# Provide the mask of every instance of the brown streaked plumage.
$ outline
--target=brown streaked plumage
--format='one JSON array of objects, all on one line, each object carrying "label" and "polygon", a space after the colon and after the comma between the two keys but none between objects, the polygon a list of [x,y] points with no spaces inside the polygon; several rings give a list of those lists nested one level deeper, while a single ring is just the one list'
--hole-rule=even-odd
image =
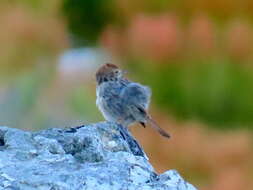
[{"label": "brown streaked plumage", "polygon": [[121,77],[122,74],[118,67],[116,65],[109,63],[105,63],[107,64],[102,65],[98,70],[96,73],[96,79],[98,84],[101,84],[103,82],[116,79],[120,77]]},{"label": "brown streaked plumage", "polygon": [[135,82],[130,81],[123,77],[123,73],[117,66],[113,64],[108,63],[101,66],[98,70],[96,74],[97,86],[97,105],[100,110],[107,121],[115,122],[127,127],[132,124],[136,122],[140,123],[144,128],[146,125],[146,123],[150,123],[151,127],[159,132],[163,137],[169,138],[170,136],[167,132],[160,128],[147,112],[150,100],[151,90],[147,87]]}]

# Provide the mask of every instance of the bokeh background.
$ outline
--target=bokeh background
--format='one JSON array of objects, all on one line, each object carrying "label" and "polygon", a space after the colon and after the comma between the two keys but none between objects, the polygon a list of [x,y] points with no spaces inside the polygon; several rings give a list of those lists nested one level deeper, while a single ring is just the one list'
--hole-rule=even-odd
[{"label": "bokeh background", "polygon": [[102,63],[111,62],[128,70],[128,77],[152,87],[153,92],[151,110],[152,115],[162,127],[171,133],[172,139],[168,141],[149,128],[144,129],[138,125],[130,129],[145,149],[157,171],[162,172],[169,169],[176,169],[191,183],[202,190],[253,190],[253,144],[252,140],[253,126],[253,0],[247,0],[120,0],[0,0],[0,124],[30,130],[36,130],[52,127],[68,127],[104,120],[95,105],[95,71]]}]

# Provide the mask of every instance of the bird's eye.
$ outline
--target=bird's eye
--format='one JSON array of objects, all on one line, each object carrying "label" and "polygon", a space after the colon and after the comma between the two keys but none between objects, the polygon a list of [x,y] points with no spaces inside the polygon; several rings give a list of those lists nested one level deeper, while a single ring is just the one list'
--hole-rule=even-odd
[{"label": "bird's eye", "polygon": [[117,74],[120,72],[117,70],[114,72]]}]

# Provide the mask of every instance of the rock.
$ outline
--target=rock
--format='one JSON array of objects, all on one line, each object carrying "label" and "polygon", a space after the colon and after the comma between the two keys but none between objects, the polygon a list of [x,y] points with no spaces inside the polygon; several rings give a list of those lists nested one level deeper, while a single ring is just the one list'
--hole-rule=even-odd
[{"label": "rock", "polygon": [[170,170],[160,175],[155,172],[142,149],[128,131],[120,126],[112,123],[104,122],[96,124],[67,129],[49,129],[37,132],[29,132],[11,128],[4,127],[0,127],[0,190],[98,190],[195,190],[197,189],[182,179],[176,170]]}]

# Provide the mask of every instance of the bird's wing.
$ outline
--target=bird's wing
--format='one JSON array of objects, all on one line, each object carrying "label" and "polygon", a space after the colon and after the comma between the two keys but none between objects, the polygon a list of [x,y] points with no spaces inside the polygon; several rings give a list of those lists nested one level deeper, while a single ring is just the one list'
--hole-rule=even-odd
[{"label": "bird's wing", "polygon": [[149,121],[151,125],[151,127],[158,131],[161,135],[167,138],[171,137],[168,133],[158,126],[156,122],[151,118],[147,112],[147,109],[149,105],[151,95],[151,91],[150,88],[141,85],[137,83],[129,83],[122,91],[120,95],[122,100],[129,109],[135,117],[141,119],[138,121],[142,124],[143,121]]},{"label": "bird's wing", "polygon": [[143,109],[147,109],[149,105],[150,102],[151,92],[150,88],[137,83],[129,83],[122,91],[120,95],[121,97],[127,105],[130,105],[142,108]]}]

